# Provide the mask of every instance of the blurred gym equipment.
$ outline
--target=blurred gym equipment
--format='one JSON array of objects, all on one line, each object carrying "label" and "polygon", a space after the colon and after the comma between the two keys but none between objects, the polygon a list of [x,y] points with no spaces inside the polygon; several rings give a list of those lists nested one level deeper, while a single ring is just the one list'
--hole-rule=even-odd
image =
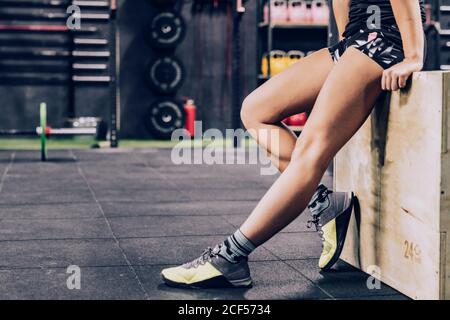
[{"label": "blurred gym equipment", "polygon": [[48,159],[47,144],[47,139],[51,137],[64,136],[94,136],[98,139],[105,134],[103,124],[99,121],[92,121],[88,126],[87,124],[71,127],[73,128],[52,128],[47,125],[47,107],[46,103],[40,103],[40,117],[39,126],[31,130],[0,130],[0,137],[34,136],[39,137],[41,142],[41,161],[45,161]]},{"label": "blurred gym equipment", "polygon": [[166,140],[170,139],[175,130],[183,128],[185,121],[185,116],[183,107],[178,100],[171,98],[162,98],[152,103],[148,111],[145,119],[145,123],[148,129],[155,137]]},{"label": "blurred gym equipment", "polygon": [[157,58],[150,62],[147,68],[146,77],[151,89],[158,93],[163,94],[171,94],[176,92],[180,87],[184,81],[185,75],[184,67],[181,61],[177,58],[168,56]]}]

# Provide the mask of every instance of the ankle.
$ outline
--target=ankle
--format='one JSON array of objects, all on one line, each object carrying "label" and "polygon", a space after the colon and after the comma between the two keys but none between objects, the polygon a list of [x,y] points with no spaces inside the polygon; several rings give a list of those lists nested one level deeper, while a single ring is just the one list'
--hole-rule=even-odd
[{"label": "ankle", "polygon": [[256,246],[238,229],[235,233],[227,238],[224,242],[221,248],[220,255],[229,261],[233,263],[237,261],[241,258],[247,258],[256,248]]}]

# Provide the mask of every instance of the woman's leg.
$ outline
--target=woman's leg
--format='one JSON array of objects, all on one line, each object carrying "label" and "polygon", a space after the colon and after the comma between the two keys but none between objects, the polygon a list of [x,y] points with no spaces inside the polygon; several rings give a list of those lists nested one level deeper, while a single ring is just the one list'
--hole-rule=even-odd
[{"label": "woman's leg", "polygon": [[[334,64],[328,49],[323,49],[304,59],[273,78],[246,98],[242,110],[242,120],[251,133],[268,152],[272,159],[273,163],[279,167],[281,171],[288,166],[297,138],[290,130],[281,123],[283,119],[291,115],[311,110],[324,83]],[[255,248],[254,244],[238,229],[237,231],[213,248],[207,249],[200,257],[186,264],[180,266],[161,270],[162,277],[167,285],[185,288],[204,288],[228,286],[237,287],[249,287],[252,283],[247,257]],[[279,138],[273,140],[261,138],[265,133],[269,138],[274,131]],[[262,212],[263,221],[270,222],[266,212]]]},{"label": "woman's leg", "polygon": [[376,63],[364,54],[354,48],[349,48],[328,76],[318,97],[308,121],[301,136],[298,140],[291,157],[291,161],[284,172],[269,190],[240,229],[245,236],[255,245],[259,245],[265,242],[295,219],[306,207],[318,185],[329,163],[340,149],[355,133],[365,121],[373,108],[381,91],[381,80],[383,69]]},{"label": "woman's leg", "polygon": [[[273,85],[265,87],[254,106],[256,110],[260,102],[263,107],[263,113],[267,118],[251,124],[256,128],[282,131],[284,135],[283,145],[292,139],[294,150],[291,156],[289,149],[283,149],[286,154],[279,154],[286,162],[290,161],[286,169],[260,202],[244,225],[222,243],[205,251],[200,257],[187,264],[162,270],[162,276],[167,285],[179,287],[208,288],[218,286],[249,287],[252,283],[247,257],[253,250],[287,225],[302,212],[311,198],[330,161],[338,151],[358,129],[367,117],[381,91],[380,79],[383,71],[381,67],[356,49],[350,48],[344,55],[328,76],[318,96],[309,120],[300,138],[296,143],[288,131],[272,124],[288,115],[282,106],[293,106],[297,111],[298,101],[292,100],[296,96],[294,88],[311,87],[307,84],[299,85],[299,80],[304,81],[304,75],[296,75],[292,74],[289,81],[272,81]],[[277,112],[270,112],[265,102],[264,95],[278,106]],[[302,102],[309,102],[313,95],[300,95]],[[331,58],[317,59],[318,63],[329,63]],[[312,65],[309,71],[311,75],[318,74]],[[317,65],[317,70],[323,70],[323,66]]]},{"label": "woman's leg", "polygon": [[[283,72],[277,75],[258,88],[246,98],[243,104],[241,115],[242,120],[245,126],[262,147],[266,149],[273,164],[282,171],[288,166],[297,138],[294,133],[285,126],[281,121],[289,116],[311,110],[323,84],[334,65],[328,49],[322,49],[298,62]],[[272,133],[277,133],[279,142],[270,139]]]}]

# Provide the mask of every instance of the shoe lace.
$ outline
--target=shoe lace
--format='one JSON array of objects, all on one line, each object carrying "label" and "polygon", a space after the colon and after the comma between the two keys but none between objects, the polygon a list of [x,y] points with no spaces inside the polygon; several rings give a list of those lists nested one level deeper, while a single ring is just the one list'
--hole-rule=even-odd
[{"label": "shoe lace", "polygon": [[[307,221],[307,228],[310,229],[314,226],[316,231],[319,235],[322,241],[322,248],[325,242],[324,233],[322,229],[322,224],[320,223],[320,219],[321,213],[317,213],[319,214],[312,215],[312,219]],[[317,203],[323,203],[331,192],[333,191],[331,191],[327,189],[323,189],[314,202],[307,207],[310,209],[312,209],[316,207]]]},{"label": "shoe lace", "polygon": [[318,216],[314,216],[313,219],[307,221],[307,228],[310,229],[311,229],[313,225],[314,225],[316,232],[318,232],[319,235],[322,241],[322,245],[325,240],[324,235],[324,233],[322,229],[322,225],[320,223],[320,219]]},{"label": "shoe lace", "polygon": [[209,247],[202,253],[200,257],[194,260],[183,265],[183,267],[187,268],[188,269],[192,268],[196,268],[201,265],[203,265],[207,262],[211,262],[213,258],[217,258],[219,257],[219,253],[222,245],[218,245],[213,248]]}]

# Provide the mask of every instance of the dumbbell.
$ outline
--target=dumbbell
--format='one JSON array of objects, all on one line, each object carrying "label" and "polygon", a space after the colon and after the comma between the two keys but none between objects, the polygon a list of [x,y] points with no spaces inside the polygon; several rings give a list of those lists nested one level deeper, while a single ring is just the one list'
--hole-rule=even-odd
[{"label": "dumbbell", "polygon": [[312,22],[318,24],[327,24],[329,21],[330,12],[329,9],[327,2],[324,0],[313,0],[311,4],[311,14]]},{"label": "dumbbell", "polygon": [[289,118],[289,125],[292,126],[304,126],[306,123],[308,118],[306,113],[302,113],[300,114],[294,115]]},{"label": "dumbbell", "polygon": [[296,63],[305,57],[305,53],[303,51],[297,50],[292,50],[288,52],[286,56],[286,63],[288,67]]},{"label": "dumbbell", "polygon": [[270,20],[274,23],[280,23],[287,22],[288,20],[288,5],[287,0],[269,0],[269,3],[266,4],[264,8],[264,20],[265,22],[269,22],[269,4],[270,6]]},{"label": "dumbbell", "polygon": [[261,69],[262,75],[267,77],[269,74],[269,60],[270,62],[270,73],[272,76],[277,74],[283,71],[287,66],[287,58],[286,60],[287,55],[286,52],[279,50],[273,50],[269,54],[265,54],[262,59]]},{"label": "dumbbell", "polygon": [[312,14],[311,9],[307,7],[309,6],[305,0],[292,0],[289,2],[288,11],[289,20],[290,22],[299,23],[308,23],[310,22],[312,18]]}]

